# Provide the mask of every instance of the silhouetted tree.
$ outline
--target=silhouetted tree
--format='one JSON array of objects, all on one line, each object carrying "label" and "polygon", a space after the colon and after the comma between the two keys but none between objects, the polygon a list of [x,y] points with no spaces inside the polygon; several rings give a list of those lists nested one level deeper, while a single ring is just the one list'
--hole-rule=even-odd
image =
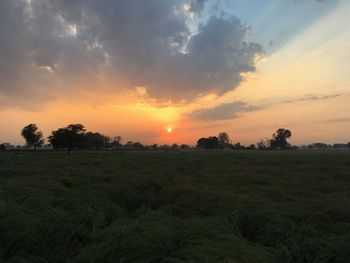
[{"label": "silhouetted tree", "polygon": [[124,146],[126,149],[133,150],[144,150],[145,148],[145,146],[144,146],[139,142],[128,141]]},{"label": "silhouetted tree", "polygon": [[132,147],[134,143],[133,141],[128,141],[124,146],[127,148],[132,148]]},{"label": "silhouetted tree", "polygon": [[205,149],[206,148],[206,144],[207,138],[200,138],[197,142],[197,143],[196,147],[201,149]]},{"label": "silhouetted tree", "polygon": [[183,150],[190,150],[191,148],[191,146],[186,144],[183,144],[179,147]]},{"label": "silhouetted tree", "polygon": [[200,138],[197,142],[197,148],[204,149],[217,149],[219,145],[219,141],[218,137],[214,136],[211,136],[207,138]]},{"label": "silhouetted tree", "polygon": [[134,142],[132,145],[132,149],[137,150],[144,150],[145,148],[146,147],[139,142]]},{"label": "silhouetted tree", "polygon": [[257,148],[260,150],[265,150],[270,148],[270,140],[268,139],[260,139],[260,140],[257,144]]},{"label": "silhouetted tree", "polygon": [[332,148],[332,146],[330,145],[328,145],[325,143],[316,142],[318,143],[314,143],[308,146],[309,149],[323,149]]},{"label": "silhouetted tree", "polygon": [[229,144],[230,143],[230,139],[228,134],[225,132],[220,132],[218,136],[219,143],[225,145],[225,144]]},{"label": "silhouetted tree", "polygon": [[159,147],[158,146],[157,144],[153,144],[149,147],[153,150],[155,150]]},{"label": "silhouetted tree", "polygon": [[248,150],[256,150],[256,148],[255,144],[251,144],[251,145],[245,148]]},{"label": "silhouetted tree", "polygon": [[43,145],[44,143],[43,135],[41,131],[40,132],[36,124],[29,124],[22,129],[21,134],[24,138],[26,142],[26,146],[29,147],[33,147],[34,152],[38,146],[39,147]]},{"label": "silhouetted tree", "polygon": [[114,149],[116,149],[122,147],[121,140],[122,142],[122,137],[118,135],[118,136],[113,137],[113,141],[112,139],[110,146]]},{"label": "silhouetted tree", "polygon": [[290,145],[287,141],[287,139],[291,137],[292,135],[291,131],[287,129],[281,128],[274,133],[272,138],[270,141],[270,147],[273,149],[285,149]]},{"label": "silhouetted tree", "polygon": [[7,147],[6,148],[6,143],[2,143],[1,145],[0,143],[0,151],[5,151]]},{"label": "silhouetted tree", "polygon": [[81,147],[83,144],[85,132],[85,127],[81,124],[71,124],[66,127],[62,128],[61,128],[55,131],[53,131],[51,136],[48,137],[49,141],[54,149],[61,148],[67,148],[69,154],[72,150],[72,149]]},{"label": "silhouetted tree", "polygon": [[236,144],[232,145],[232,149],[237,150],[241,150],[245,148],[245,147],[238,142]]},{"label": "silhouetted tree", "polygon": [[120,144],[121,144],[122,138],[120,135],[118,135],[114,137],[113,140],[114,141]]},{"label": "silhouetted tree", "polygon": [[333,148],[336,149],[343,149],[348,148],[348,144],[338,143],[334,144],[333,143]]},{"label": "silhouetted tree", "polygon": [[170,146],[166,144],[158,146],[158,149],[163,150],[169,150],[170,148]]},{"label": "silhouetted tree", "polygon": [[99,133],[88,132],[84,134],[84,143],[83,141],[84,147],[85,147],[89,149],[104,149],[109,147],[110,145],[110,138],[106,136]]},{"label": "silhouetted tree", "polygon": [[175,143],[171,145],[171,148],[175,150],[179,148],[179,146]]}]

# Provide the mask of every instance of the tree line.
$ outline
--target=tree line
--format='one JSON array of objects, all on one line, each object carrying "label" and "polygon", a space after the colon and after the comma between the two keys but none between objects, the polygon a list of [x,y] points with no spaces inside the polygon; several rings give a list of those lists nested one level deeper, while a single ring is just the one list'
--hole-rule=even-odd
[{"label": "tree line", "polygon": [[[70,153],[73,149],[88,150],[148,150],[188,150],[193,149],[216,150],[276,150],[297,149],[301,147],[293,146],[287,140],[293,135],[290,130],[283,128],[278,129],[275,133],[273,133],[271,138],[261,140],[255,144],[247,146],[242,145],[238,142],[233,144],[227,132],[222,132],[215,136],[203,137],[197,140],[197,144],[193,147],[187,144],[159,145],[155,144],[151,145],[143,145],[142,143],[130,141],[124,144],[121,143],[122,139],[120,135],[111,138],[98,132],[87,131],[83,124],[71,124],[65,127],[60,128],[51,132],[47,139],[48,144],[45,144],[45,140],[42,133],[36,124],[28,124],[21,130],[21,134],[25,141],[25,148],[35,150],[39,148],[52,149],[56,150],[63,149]],[[305,146],[302,148],[309,149],[350,148],[350,142],[347,144],[339,144],[329,145],[322,143],[316,143]],[[0,145],[0,150],[12,149],[16,148],[7,143],[4,143]]]},{"label": "tree line", "polygon": [[[98,150],[111,148],[120,146],[121,136],[117,136],[112,139],[98,132],[94,132],[86,131],[84,125],[80,124],[70,124],[68,126],[54,130],[48,138],[48,142],[50,147],[54,149],[67,149],[69,154],[73,149],[85,149]],[[22,129],[21,134],[25,140],[27,147],[36,150],[36,148],[43,146],[44,142],[43,135],[39,129],[36,124],[29,124]]]},{"label": "tree line", "polygon": [[221,132],[218,136],[211,136],[207,138],[200,138],[197,142],[197,148],[204,149],[252,149],[250,150],[258,149],[262,150],[271,149],[288,149],[293,148],[290,143],[286,140],[289,139],[292,135],[291,131],[287,129],[280,128],[273,134],[271,139],[261,140],[256,144],[252,144],[247,147],[244,146],[239,143],[233,144],[230,139],[229,135],[225,132]]}]

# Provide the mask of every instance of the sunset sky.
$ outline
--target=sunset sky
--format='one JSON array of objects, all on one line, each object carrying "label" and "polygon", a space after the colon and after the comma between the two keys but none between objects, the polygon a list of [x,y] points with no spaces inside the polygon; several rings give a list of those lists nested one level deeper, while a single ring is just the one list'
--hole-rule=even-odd
[{"label": "sunset sky", "polygon": [[130,140],[148,144],[181,143],[195,144],[198,138],[217,134],[226,130],[234,143],[250,144],[270,136],[277,128],[289,128],[292,132],[291,142],[298,145],[316,142],[339,143],[350,141],[350,1],[344,0],[119,0],[0,0],[0,143],[24,144],[24,140],[20,136],[20,130],[29,123],[36,123],[47,138],[52,130],[74,123],[82,123],[88,130],[100,132],[109,136],[122,135],[124,144]]}]

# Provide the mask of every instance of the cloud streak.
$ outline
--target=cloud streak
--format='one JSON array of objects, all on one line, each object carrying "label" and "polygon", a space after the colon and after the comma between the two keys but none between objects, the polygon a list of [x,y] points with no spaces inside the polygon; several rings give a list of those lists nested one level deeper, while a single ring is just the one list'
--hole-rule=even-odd
[{"label": "cloud streak", "polygon": [[[273,105],[277,105],[302,102],[319,101],[329,100],[340,97],[346,95],[338,93],[336,94],[324,95],[320,95],[308,94],[302,97],[295,98],[286,100],[282,100],[272,103],[261,105],[252,105],[246,102],[240,101],[235,101],[233,102],[220,104],[214,107],[210,108],[199,109],[194,111],[189,114],[189,118],[195,120],[202,120],[200,121],[209,120],[226,120],[235,119],[242,116],[244,113],[257,111],[268,108]],[[337,122],[337,121],[342,122],[346,121],[349,119],[335,119],[332,121]]]},{"label": "cloud streak", "polygon": [[332,99],[343,96],[345,94],[335,94],[319,96],[313,94],[309,94],[302,97],[291,99],[285,100],[281,102],[284,103],[293,103],[307,101],[319,101]]},{"label": "cloud streak", "polygon": [[221,104],[215,107],[211,108],[200,109],[192,112],[189,116],[190,119],[203,121],[212,120],[227,120],[234,119],[240,117],[243,113],[256,111],[262,109],[262,107],[253,106],[241,101],[235,101],[233,102]]}]

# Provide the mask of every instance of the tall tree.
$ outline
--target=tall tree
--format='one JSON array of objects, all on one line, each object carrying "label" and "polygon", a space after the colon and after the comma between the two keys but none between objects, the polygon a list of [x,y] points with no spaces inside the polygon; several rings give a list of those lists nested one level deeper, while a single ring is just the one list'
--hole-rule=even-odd
[{"label": "tall tree", "polygon": [[71,124],[66,127],[57,130],[52,132],[52,134],[48,139],[51,144],[55,149],[60,148],[67,148],[69,154],[74,148],[76,148],[81,147],[83,143],[84,139],[85,131],[85,127],[81,124]]},{"label": "tall tree", "polygon": [[122,138],[119,134],[118,136],[115,136],[112,141],[111,143],[111,147],[114,149],[116,149],[122,146],[121,144]]},{"label": "tall tree", "polygon": [[260,150],[265,150],[270,148],[270,144],[271,140],[269,139],[260,139],[260,140],[257,144],[257,148]]},{"label": "tall tree", "polygon": [[40,132],[36,124],[29,124],[22,129],[21,134],[24,138],[26,142],[26,146],[29,147],[33,147],[34,152],[35,151],[37,147],[41,147],[44,143],[43,135],[41,131]]},{"label": "tall tree", "polygon": [[122,139],[123,138],[119,135],[116,136],[112,139],[119,144],[121,143]]},{"label": "tall tree", "polygon": [[207,138],[200,138],[197,142],[197,148],[204,149],[217,149],[219,144],[219,141],[217,137],[215,136],[211,136]]},{"label": "tall tree", "polygon": [[218,136],[219,143],[223,145],[228,144],[230,143],[230,139],[228,134],[225,132],[220,132]]},{"label": "tall tree", "polygon": [[292,135],[291,131],[287,129],[281,128],[280,127],[273,135],[271,140],[270,141],[270,147],[273,149],[284,149],[291,145],[287,142],[287,139],[291,137]]},{"label": "tall tree", "polygon": [[92,132],[86,132],[84,136],[84,143],[83,141],[84,147],[85,147],[89,149],[104,149],[109,147],[110,143],[110,138],[97,132],[96,133]]}]

